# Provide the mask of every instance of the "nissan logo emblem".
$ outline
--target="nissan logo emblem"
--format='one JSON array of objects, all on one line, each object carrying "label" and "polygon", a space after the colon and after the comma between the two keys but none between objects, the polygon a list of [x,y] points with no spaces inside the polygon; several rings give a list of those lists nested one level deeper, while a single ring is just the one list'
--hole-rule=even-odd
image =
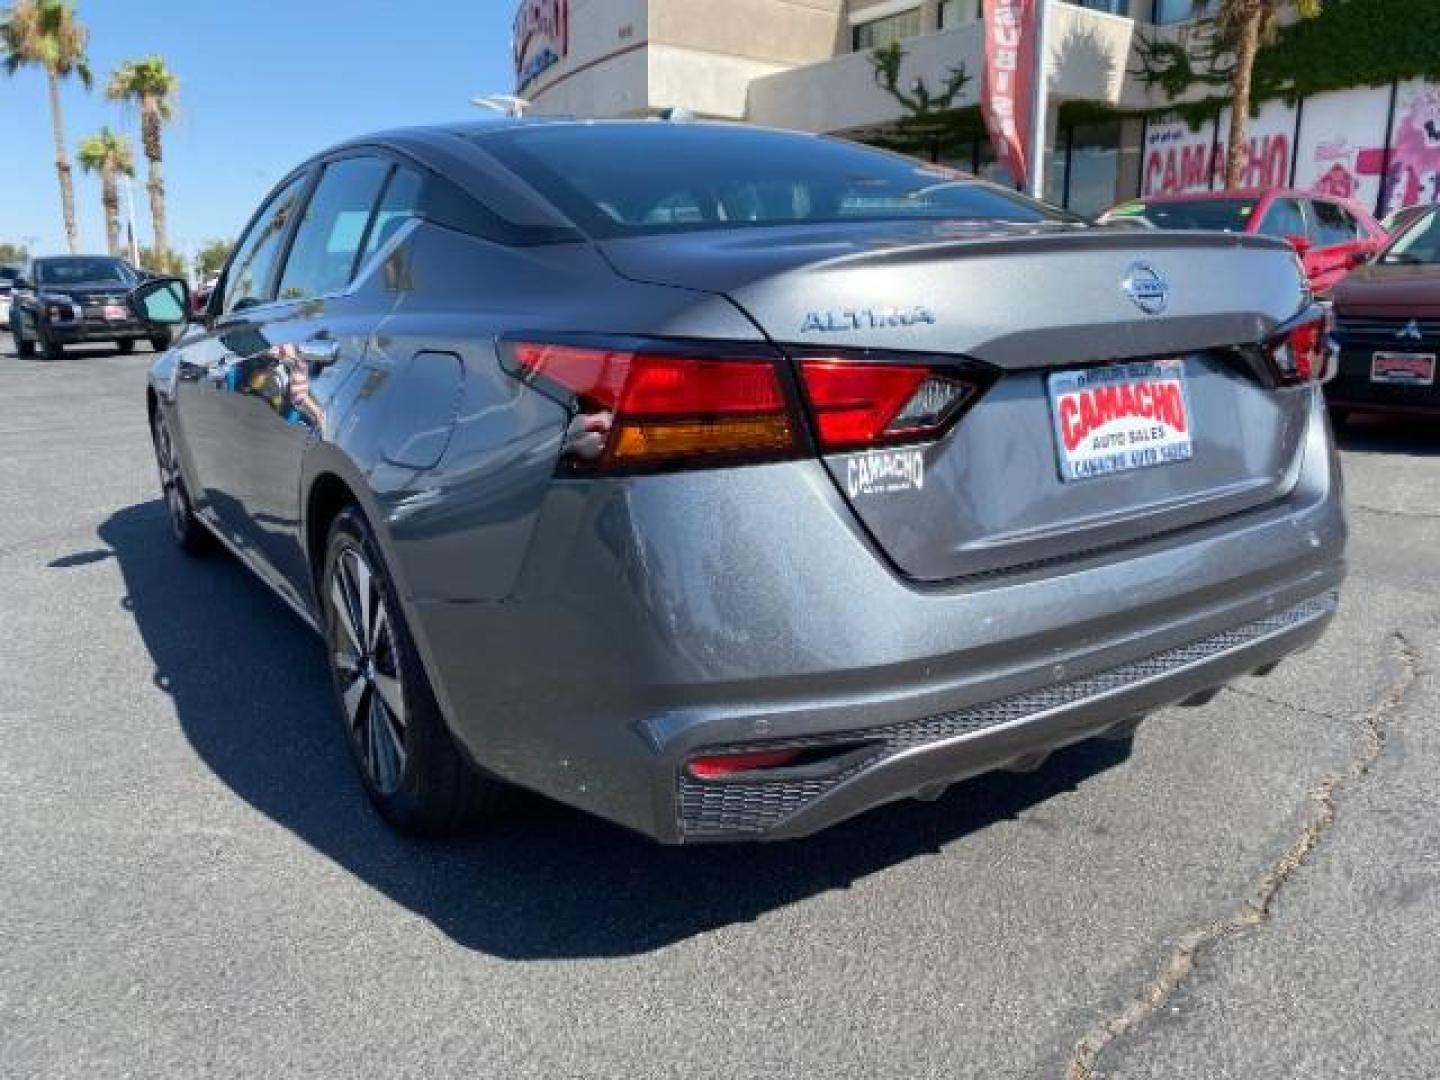
[{"label": "nissan logo emblem", "polygon": [[1148,314],[1159,314],[1165,310],[1169,301],[1169,285],[1165,278],[1151,264],[1141,261],[1131,265],[1121,283],[1122,290],[1140,309]]}]

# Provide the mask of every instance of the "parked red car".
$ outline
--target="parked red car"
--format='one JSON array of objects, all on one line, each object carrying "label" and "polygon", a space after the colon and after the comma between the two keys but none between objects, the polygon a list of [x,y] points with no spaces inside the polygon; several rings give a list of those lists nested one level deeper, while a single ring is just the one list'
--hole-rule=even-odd
[{"label": "parked red car", "polygon": [[1389,239],[1380,224],[1365,210],[1349,200],[1286,188],[1246,189],[1148,197],[1119,204],[1101,216],[1101,223],[1134,222],[1156,228],[1217,231],[1266,235],[1288,240],[1300,254],[1315,293],[1327,293],[1353,269],[1367,262]]}]

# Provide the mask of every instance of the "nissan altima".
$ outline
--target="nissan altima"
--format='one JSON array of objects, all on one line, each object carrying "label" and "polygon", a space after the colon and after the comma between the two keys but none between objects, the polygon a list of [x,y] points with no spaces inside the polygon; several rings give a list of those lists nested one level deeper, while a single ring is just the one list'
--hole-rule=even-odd
[{"label": "nissan altima", "polygon": [[397,828],[436,833],[494,811],[509,786],[531,789],[668,842],[803,836],[887,801],[936,795],[960,777],[1032,766],[1056,748],[1092,737],[1128,738],[1148,711],[1207,697],[1315,642],[1334,613],[1345,564],[1340,478],[1317,380],[1329,361],[1328,313],[1313,303],[1293,250],[1265,237],[1104,229],[965,174],[843,141],[753,128],[653,121],[502,121],[384,133],[339,146],[295,168],[255,213],[197,322],[182,282],[150,281],[130,297],[151,326],[179,331],[148,377],[147,406],[171,528],[186,552],[228,548],[324,638],[339,716],[368,796]]}]

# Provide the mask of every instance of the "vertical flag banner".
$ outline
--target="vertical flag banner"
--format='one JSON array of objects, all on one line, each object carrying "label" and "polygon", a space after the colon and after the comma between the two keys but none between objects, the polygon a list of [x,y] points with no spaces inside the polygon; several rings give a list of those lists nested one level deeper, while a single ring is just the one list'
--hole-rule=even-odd
[{"label": "vertical flag banner", "polygon": [[1023,187],[1027,180],[1027,159],[1034,89],[1036,16],[1037,0],[983,0],[984,46],[984,64],[981,91],[982,113],[999,161],[1006,166],[1016,184]]}]

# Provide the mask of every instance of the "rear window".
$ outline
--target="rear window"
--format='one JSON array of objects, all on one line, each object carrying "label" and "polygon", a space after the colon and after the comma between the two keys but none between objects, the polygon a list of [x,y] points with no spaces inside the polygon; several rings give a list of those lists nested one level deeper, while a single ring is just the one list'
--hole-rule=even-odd
[{"label": "rear window", "polygon": [[1198,231],[1244,232],[1255,212],[1258,200],[1235,198],[1202,199],[1179,202],[1155,202],[1140,204],[1129,204],[1125,209],[1129,218],[1141,217],[1155,228]]},{"label": "rear window", "polygon": [[83,257],[66,257],[53,259],[37,260],[35,264],[36,285],[53,286],[93,284],[133,284],[135,280],[123,263],[115,259]]},{"label": "rear window", "polygon": [[952,170],[835,139],[720,125],[655,123],[649,124],[544,125],[481,135],[485,147],[590,235],[605,238],[705,229],[725,229],[810,222],[869,221],[922,218],[1038,223],[1080,221],[1074,216],[1011,191]]}]

